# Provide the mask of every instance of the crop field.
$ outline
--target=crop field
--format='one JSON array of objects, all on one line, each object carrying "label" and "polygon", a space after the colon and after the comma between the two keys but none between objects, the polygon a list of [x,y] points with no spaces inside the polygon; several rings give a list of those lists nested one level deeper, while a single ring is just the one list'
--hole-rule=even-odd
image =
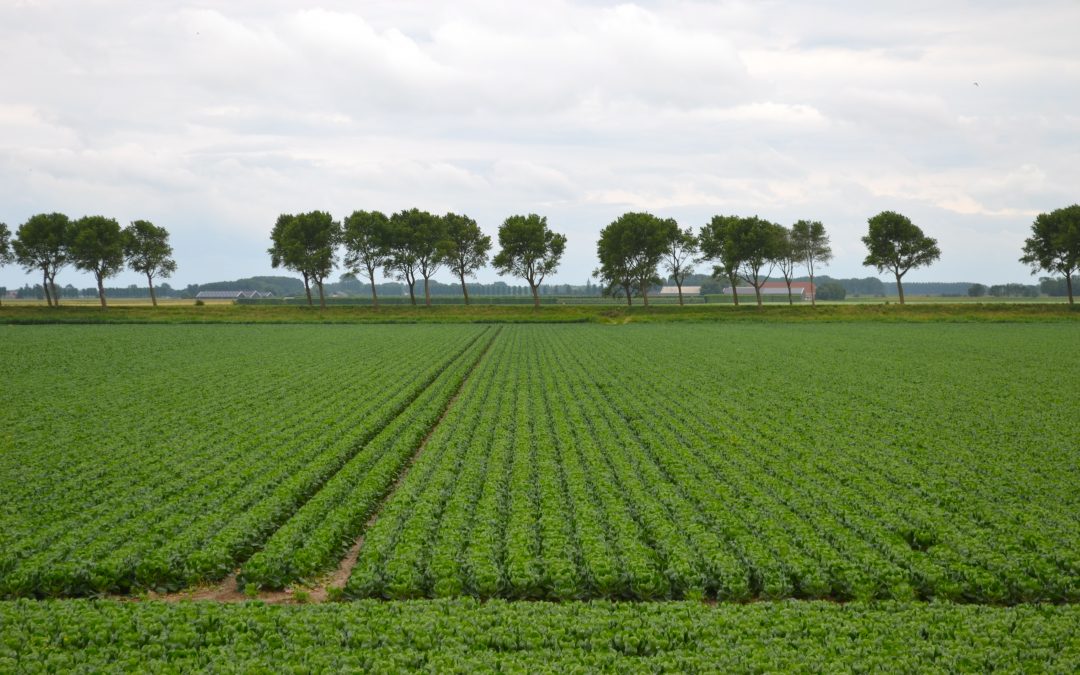
[{"label": "crop field", "polygon": [[354,598],[494,597],[540,599],[931,599],[1000,604],[1080,600],[1080,438],[1076,402],[1080,362],[1073,325],[712,325],[682,326],[109,326],[5,328],[0,416],[0,595],[49,597],[175,590],[237,574],[240,588],[276,589],[313,580],[334,568],[360,535],[364,541],[343,593]]}]

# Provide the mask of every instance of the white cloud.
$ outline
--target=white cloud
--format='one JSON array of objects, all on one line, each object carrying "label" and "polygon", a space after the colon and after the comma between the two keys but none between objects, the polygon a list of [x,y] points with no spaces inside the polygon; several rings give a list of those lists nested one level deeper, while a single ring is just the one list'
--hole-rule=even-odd
[{"label": "white cloud", "polygon": [[[1071,28],[1080,24],[1080,6],[1070,2],[755,3],[678,0],[631,3],[548,1],[532,3],[450,2],[189,2],[135,3],[101,0],[90,3],[19,3],[0,6],[0,57],[9,65],[0,76],[0,219],[16,226],[35,212],[104,213],[124,221],[148,216],[173,230],[183,283],[267,272],[266,236],[278,212],[323,208],[342,216],[355,208],[452,210],[472,214],[491,234],[509,213],[540,212],[570,235],[571,248],[557,280],[580,283],[593,267],[596,232],[626,209],[648,209],[697,227],[716,212],[755,213],[784,223],[804,216],[823,220],[831,230],[837,255],[831,274],[864,276],[860,237],[867,217],[887,207],[905,211],[942,242],[946,255],[924,278],[1011,281],[1029,278],[1016,259],[1033,214],[1074,202],[1080,175],[1080,53]],[[3,268],[0,286],[24,283],[20,270]]]}]

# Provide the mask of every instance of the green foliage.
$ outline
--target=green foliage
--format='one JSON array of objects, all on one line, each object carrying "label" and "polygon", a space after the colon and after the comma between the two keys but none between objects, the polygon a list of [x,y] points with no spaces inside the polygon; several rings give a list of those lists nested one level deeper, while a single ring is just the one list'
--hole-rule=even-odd
[{"label": "green foliage", "polygon": [[970,286],[967,292],[969,297],[984,297],[987,293],[987,287],[983,284],[979,283],[975,283]]},{"label": "green foliage", "polygon": [[839,282],[829,281],[816,286],[816,299],[830,301],[845,300],[847,293],[846,288]]},{"label": "green foliage", "polygon": [[880,272],[890,270],[895,276],[901,305],[905,302],[902,283],[902,277],[912,269],[925,266],[939,259],[941,252],[935,239],[927,236],[905,216],[891,211],[884,211],[870,218],[868,234],[861,239],[869,251],[862,264],[874,267]]},{"label": "green foliage", "polygon": [[673,236],[671,226],[675,221],[665,221],[651,214],[630,212],[624,214],[601,230],[597,246],[597,255],[601,265],[594,273],[604,284],[606,294],[611,294],[617,289],[621,289],[628,305],[632,305],[632,296],[639,293],[648,305],[648,287],[659,283],[658,266],[664,258]]},{"label": "green foliage", "polygon": [[387,265],[389,252],[389,219],[379,211],[355,211],[343,220],[342,239],[345,249],[344,266],[353,273],[366,272],[371,288],[373,304],[378,302],[375,286],[375,271]]},{"label": "green foliage", "polygon": [[104,279],[114,276],[123,269],[125,237],[117,221],[103,216],[85,216],[72,223],[68,248],[70,259],[77,268],[94,274],[97,284],[102,308],[107,304],[104,289]]},{"label": "green foliage", "polygon": [[318,606],[296,605],[74,601],[0,603],[0,672],[552,672],[1032,672],[1073,673],[1080,669],[1080,649],[1075,634],[1080,615],[1077,606],[1030,606],[1002,608],[906,603],[761,603],[712,607],[699,603],[517,603],[462,600],[397,603],[369,601]]},{"label": "green foliage", "polygon": [[492,262],[495,268],[502,273],[524,278],[532,288],[535,306],[539,306],[539,296],[536,289],[547,275],[552,273],[557,269],[566,245],[566,237],[549,229],[546,218],[535,214],[525,216],[515,215],[508,217],[499,228],[498,237],[500,250],[494,257]]},{"label": "green foliage", "polygon": [[1061,274],[1065,278],[1070,305],[1074,302],[1072,283],[1072,275],[1080,269],[1080,205],[1073,205],[1047,213],[1039,214],[1032,225],[1032,234],[1025,242],[1020,261],[1031,266],[1033,273],[1044,271]]},{"label": "green foliage", "polygon": [[[468,326],[367,327],[301,326],[156,326],[111,330],[89,327],[41,327],[6,337],[0,367],[7,375],[5,406],[0,411],[3,445],[0,485],[5,507],[0,513],[0,596],[83,595],[139,589],[177,590],[197,582],[224,578],[257,550],[271,551],[266,542],[305,505],[324,500],[349,476],[359,481],[346,496],[362,488],[376,501],[395,477],[392,470],[413,448],[373,441],[391,426],[412,439],[425,418],[417,414],[422,401],[455,385],[464,349],[473,350],[483,328]],[[50,354],[51,369],[32,368],[29,358],[44,349]],[[313,535],[307,542],[313,549],[324,541]],[[325,517],[321,531],[337,520]],[[378,469],[375,481],[364,468]]]},{"label": "green foliage", "polygon": [[[387,259],[384,272],[408,284],[411,303],[415,305],[415,284],[418,274],[424,278],[426,292],[428,279],[442,264],[439,254],[439,243],[443,237],[443,224],[440,218],[428,212],[413,208],[395,213],[390,217],[386,240]],[[425,292],[426,304],[430,304],[430,295]]]},{"label": "green foliage", "polygon": [[6,223],[0,222],[0,267],[14,262],[15,258],[14,254],[11,248],[11,233]]},{"label": "green foliage", "polygon": [[272,245],[269,251],[273,268],[284,267],[300,273],[303,279],[309,303],[312,304],[309,282],[314,282],[319,289],[320,303],[324,307],[323,282],[331,273],[336,264],[336,249],[341,237],[341,227],[328,212],[313,211],[308,213],[279,215],[271,234]]},{"label": "green foliage", "polygon": [[169,278],[177,269],[176,261],[172,258],[173,250],[169,242],[169,232],[164,228],[145,220],[136,220],[123,230],[123,251],[127,264],[132,270],[145,275],[150,289],[152,301],[155,307],[157,303],[152,280],[157,277]]},{"label": "green foliage", "polygon": [[465,278],[472,275],[486,264],[489,251],[492,245],[491,237],[483,234],[475,220],[463,215],[448,213],[442,217],[444,229],[444,239],[438,243],[440,255],[450,269],[460,280],[466,305],[470,303]]},{"label": "green foliage", "polygon": [[28,273],[39,269],[43,275],[43,283],[47,304],[58,305],[59,295],[55,283],[56,274],[70,261],[68,247],[71,237],[71,221],[66,215],[58,213],[33,215],[18,228],[16,239],[11,243],[17,261]]}]

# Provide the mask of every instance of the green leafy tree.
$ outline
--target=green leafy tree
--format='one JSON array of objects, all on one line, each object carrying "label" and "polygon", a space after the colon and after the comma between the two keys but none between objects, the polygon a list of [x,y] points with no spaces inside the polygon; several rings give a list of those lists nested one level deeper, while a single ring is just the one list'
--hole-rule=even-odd
[{"label": "green leafy tree", "polygon": [[388,247],[388,260],[385,268],[387,274],[394,274],[396,278],[408,285],[412,304],[416,305],[415,292],[415,283],[419,274],[424,280],[426,305],[430,305],[429,278],[443,265],[439,253],[439,245],[442,239],[442,226],[441,219],[431,213],[414,208],[395,213],[390,218],[387,241]]},{"label": "green leafy tree", "polygon": [[1033,274],[1041,270],[1064,275],[1070,305],[1074,304],[1072,277],[1080,268],[1080,205],[1073,205],[1047,213],[1038,214],[1031,228],[1032,235],[1025,240],[1021,262],[1031,266]]},{"label": "green leafy tree", "polygon": [[319,292],[320,307],[325,308],[324,281],[332,272],[336,264],[336,249],[341,237],[341,227],[328,212],[314,211],[308,213],[280,215],[271,233],[272,246],[269,250],[273,268],[283,267],[301,273],[309,306],[313,305],[310,284],[315,283]]},{"label": "green leafy tree", "polygon": [[[11,233],[6,223],[0,222],[0,267],[10,264],[16,259],[10,245]],[[0,288],[0,297],[7,290]],[[0,305],[2,305],[2,300],[0,300]]]},{"label": "green leafy tree", "polygon": [[343,220],[343,241],[345,250],[344,263],[347,269],[357,274],[362,270],[367,273],[371,289],[373,306],[378,308],[378,300],[375,282],[375,270],[386,266],[388,259],[389,220],[386,215],[378,211],[354,211],[354,212]]},{"label": "green leafy tree", "polygon": [[18,263],[28,272],[40,270],[43,276],[43,288],[48,306],[59,306],[59,294],[55,282],[56,274],[70,261],[68,247],[71,235],[71,221],[66,215],[58,213],[33,215],[18,228],[16,239],[11,243]]},{"label": "green leafy tree", "polygon": [[818,221],[799,220],[791,228],[790,237],[793,248],[797,251],[800,258],[800,262],[807,270],[811,285],[814,290],[811,295],[812,305],[816,305],[815,267],[819,264],[825,265],[832,259],[833,255],[829,238],[822,223]]},{"label": "green leafy tree", "polygon": [[73,223],[69,245],[69,256],[76,268],[93,273],[96,281],[100,304],[103,308],[107,306],[104,284],[105,279],[114,276],[124,268],[124,245],[125,239],[119,223],[115,219],[102,216],[84,216]]},{"label": "green leafy tree", "polygon": [[817,289],[815,294],[823,300],[845,300],[847,291],[846,288],[838,282],[833,281],[829,281],[824,283]]},{"label": "green leafy tree", "polygon": [[155,277],[169,278],[177,269],[176,261],[172,258],[173,250],[169,242],[169,233],[164,227],[160,227],[147,220],[136,220],[123,230],[123,253],[129,267],[134,271],[146,275],[153,306],[157,306],[156,295],[153,283]]},{"label": "green leafy tree", "polygon": [[761,289],[768,280],[774,267],[784,254],[784,238],[785,229],[779,225],[754,216],[746,218],[739,218],[729,233],[729,245],[735,249],[734,255],[739,261],[738,270],[739,276],[754,287],[758,307],[762,306]]},{"label": "green leafy tree", "polygon": [[499,228],[498,237],[500,250],[493,260],[493,264],[499,272],[525,278],[532,292],[535,307],[540,307],[538,288],[545,276],[552,273],[557,269],[566,245],[566,237],[549,229],[546,218],[535,214],[514,215],[507,218]]},{"label": "green leafy tree", "polygon": [[781,227],[778,232],[779,240],[776,263],[784,279],[787,289],[789,305],[793,305],[793,297],[791,287],[794,277],[794,272],[800,261],[799,251],[795,247],[792,232],[786,228]]},{"label": "green leafy tree", "polygon": [[691,227],[681,230],[675,220],[670,218],[663,221],[665,232],[665,250],[663,260],[664,269],[677,286],[680,307],[684,304],[682,287],[686,277],[694,273],[693,262],[698,252],[698,240]]},{"label": "green leafy tree", "polygon": [[465,278],[472,275],[486,264],[492,244],[491,236],[483,234],[475,220],[463,215],[448,213],[442,217],[445,236],[440,244],[440,255],[447,265],[460,280],[465,304],[470,304]]},{"label": "green leafy tree", "polygon": [[735,216],[728,216],[716,215],[708,223],[703,226],[698,238],[700,255],[699,261],[703,262],[708,261],[714,263],[712,277],[716,279],[726,279],[729,283],[733,293],[734,305],[739,306],[739,300],[737,288],[738,282],[738,272],[741,261],[738,257],[738,252],[731,239],[731,235],[737,226],[740,219]]},{"label": "green leafy tree", "polygon": [[649,213],[631,212],[622,215],[601,231],[596,250],[601,266],[593,273],[605,284],[605,293],[612,293],[616,287],[622,288],[628,305],[632,305],[633,292],[639,293],[647,307],[649,286],[660,282],[657,270],[667,250],[669,232],[666,222]]},{"label": "green leafy tree", "polygon": [[879,273],[889,270],[894,274],[898,290],[900,305],[905,303],[902,282],[903,276],[912,269],[928,265],[940,258],[941,252],[935,239],[927,236],[905,216],[891,211],[884,211],[868,219],[869,231],[862,239],[868,250],[868,254],[863,261],[863,265],[875,267]]},{"label": "green leafy tree", "polygon": [[968,288],[967,293],[969,297],[984,297],[987,293],[988,289],[986,285],[979,283],[975,283]]}]

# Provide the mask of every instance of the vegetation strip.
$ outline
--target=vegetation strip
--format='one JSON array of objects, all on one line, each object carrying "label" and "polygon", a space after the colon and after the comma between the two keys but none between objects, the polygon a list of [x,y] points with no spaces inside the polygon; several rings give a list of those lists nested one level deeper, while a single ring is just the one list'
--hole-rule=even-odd
[{"label": "vegetation strip", "polygon": [[332,306],[322,309],[298,306],[210,305],[203,306],[179,305],[110,307],[107,311],[85,306],[63,306],[56,308],[5,305],[0,310],[0,324],[91,324],[110,323],[239,324],[290,323],[334,324],[366,323],[383,324],[418,323],[598,323],[603,324],[693,322],[887,322],[891,323],[924,322],[1021,322],[1080,321],[1080,307],[1057,303],[1002,303],[932,303],[899,305],[875,303],[820,304],[816,307],[797,305],[736,306],[715,304],[637,306],[633,307],[602,305],[545,305],[538,307],[507,305],[434,305],[430,307],[386,306]]},{"label": "vegetation strip", "polygon": [[1080,670],[1080,606],[1029,605],[1005,608],[950,604],[781,602],[708,606],[701,603],[533,603],[462,600],[391,602],[362,601],[311,606],[273,606],[260,603],[123,603],[84,600],[0,602],[0,672],[104,672],[151,671],[275,672],[286,670],[329,672],[797,672],[1027,672],[1074,673]]}]

